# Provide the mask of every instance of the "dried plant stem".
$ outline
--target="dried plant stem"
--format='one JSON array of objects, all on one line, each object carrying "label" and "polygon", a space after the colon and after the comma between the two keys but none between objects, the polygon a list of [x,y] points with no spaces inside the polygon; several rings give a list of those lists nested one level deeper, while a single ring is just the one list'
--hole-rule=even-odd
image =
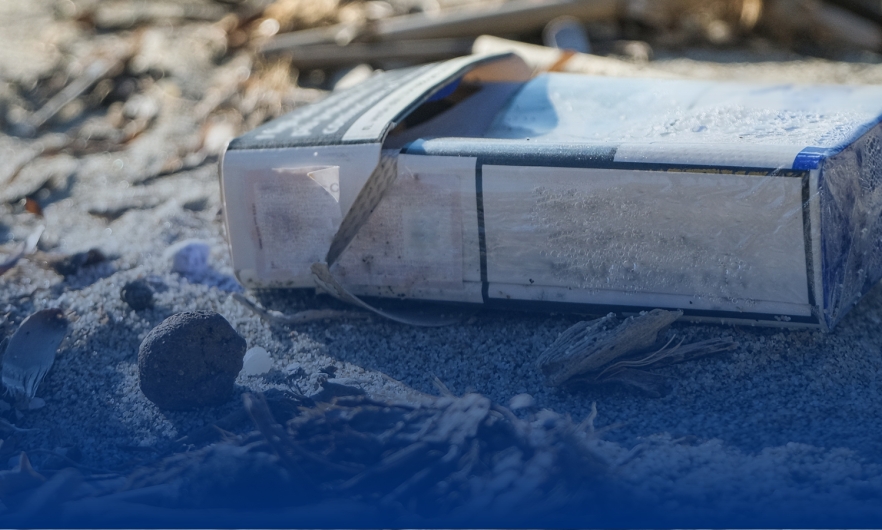
[{"label": "dried plant stem", "polygon": [[657,340],[658,333],[679,317],[683,312],[656,310],[629,318],[616,327],[614,314],[592,321],[579,323],[566,330],[537,360],[537,364],[551,387],[574,382],[593,384],[604,383],[619,383],[636,388],[649,395],[660,397],[669,390],[665,377],[638,369],[652,366],[660,366],[683,362],[714,353],[731,350],[738,345],[729,339],[712,339],[685,345],[682,338],[675,345],[676,337],[670,338],[662,347],[650,350]]},{"label": "dried plant stem", "polygon": [[598,371],[611,362],[635,352],[651,347],[656,342],[658,332],[669,325],[682,315],[682,311],[668,311],[656,309],[649,312],[628,318],[620,325],[607,330],[614,320],[614,315],[608,315],[596,321],[579,323],[563,333],[540,357],[537,362],[549,385],[556,386],[579,374]]},{"label": "dried plant stem", "polygon": [[280,312],[271,310],[266,310],[239,293],[235,293],[231,296],[238,302],[244,305],[270,324],[282,326],[289,326],[298,325],[320,320],[348,318],[369,318],[370,314],[354,311],[345,311],[328,309],[320,310],[306,310],[295,313],[291,315],[286,315]]}]

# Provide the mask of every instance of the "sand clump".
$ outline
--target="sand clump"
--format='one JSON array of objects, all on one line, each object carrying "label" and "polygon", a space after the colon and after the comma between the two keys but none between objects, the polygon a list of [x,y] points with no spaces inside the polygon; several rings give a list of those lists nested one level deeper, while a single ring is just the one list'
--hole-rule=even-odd
[{"label": "sand clump", "polygon": [[246,342],[220,314],[206,311],[178,313],[168,318],[150,332],[141,344],[138,357],[140,387],[145,396],[162,409],[182,410],[221,405],[231,398],[235,379],[242,369]]}]

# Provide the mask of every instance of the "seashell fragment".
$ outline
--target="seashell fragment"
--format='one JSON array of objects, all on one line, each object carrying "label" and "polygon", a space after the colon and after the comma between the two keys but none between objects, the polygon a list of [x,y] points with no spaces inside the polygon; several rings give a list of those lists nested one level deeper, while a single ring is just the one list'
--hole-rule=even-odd
[{"label": "seashell fragment", "polygon": [[265,374],[272,368],[273,364],[272,358],[265,348],[259,347],[251,347],[245,354],[243,361],[243,368],[242,372],[247,376],[252,376]]},{"label": "seashell fragment", "polygon": [[29,401],[34,398],[37,388],[54,363],[56,352],[66,334],[68,323],[61,309],[55,308],[36,312],[25,319],[9,341],[2,362],[2,382],[7,392],[18,398],[25,398]]}]

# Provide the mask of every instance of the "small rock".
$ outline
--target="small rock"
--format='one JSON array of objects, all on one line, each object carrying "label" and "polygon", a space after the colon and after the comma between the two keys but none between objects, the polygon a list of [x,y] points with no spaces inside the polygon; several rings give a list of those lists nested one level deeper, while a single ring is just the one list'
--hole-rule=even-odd
[{"label": "small rock", "polygon": [[45,400],[39,397],[33,397],[29,402],[27,406],[28,410],[37,410],[43,408],[46,404]]},{"label": "small rock", "polygon": [[172,256],[172,271],[177,273],[187,278],[199,278],[203,276],[210,270],[209,263],[210,249],[209,245],[201,241],[195,241],[191,240],[175,246],[170,249]]},{"label": "small rock", "polygon": [[266,373],[273,367],[273,362],[271,357],[267,350],[261,347],[252,347],[246,351],[243,361],[243,367],[242,371],[244,375],[249,376],[261,375]]},{"label": "small rock", "polygon": [[126,283],[123,287],[120,292],[121,299],[129,305],[133,310],[138,311],[152,307],[154,304],[153,291],[147,282],[143,280],[137,280]]},{"label": "small rock", "polygon": [[242,369],[246,342],[220,314],[207,311],[178,313],[168,318],[151,331],[142,342],[139,350],[138,361],[140,387],[145,396],[160,408],[170,410],[185,410],[222,404],[230,399],[236,377]]}]

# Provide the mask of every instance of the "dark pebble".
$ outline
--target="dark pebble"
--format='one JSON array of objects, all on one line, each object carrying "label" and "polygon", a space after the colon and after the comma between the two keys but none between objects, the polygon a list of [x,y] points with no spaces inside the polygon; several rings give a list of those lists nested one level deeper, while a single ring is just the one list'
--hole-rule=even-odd
[{"label": "dark pebble", "polygon": [[166,319],[149,333],[140,346],[138,361],[140,388],[147,398],[163,410],[185,410],[224,404],[231,398],[235,380],[243,365],[243,359],[246,349],[246,342],[221,315],[213,312],[201,311],[178,313]]},{"label": "dark pebble", "polygon": [[152,307],[154,304],[153,291],[146,281],[142,280],[137,280],[126,283],[123,287],[120,292],[121,299],[129,305],[133,310],[138,311]]}]

